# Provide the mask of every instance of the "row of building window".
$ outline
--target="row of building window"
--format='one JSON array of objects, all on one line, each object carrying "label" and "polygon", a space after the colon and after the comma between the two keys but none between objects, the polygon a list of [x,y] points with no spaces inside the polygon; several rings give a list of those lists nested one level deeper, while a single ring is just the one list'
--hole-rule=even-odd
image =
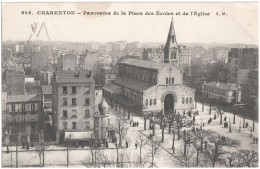
[{"label": "row of building window", "polygon": [[174,78],[166,78],[166,84],[174,84]]},{"label": "row of building window", "polygon": [[[194,102],[193,101],[192,97],[188,98],[187,96],[186,98],[186,104],[190,103]],[[182,104],[185,104],[185,98],[183,96],[182,100]]]},{"label": "row of building window", "polygon": [[150,99],[150,103],[148,99],[146,99],[146,103],[145,104],[146,106],[151,105],[149,106],[156,105],[157,104],[157,100],[155,99]]},{"label": "row of building window", "polygon": [[18,114],[16,115],[10,115],[9,121],[12,122],[18,122],[33,121],[37,121],[38,115],[36,114]]},{"label": "row of building window", "polygon": [[[67,110],[63,110],[63,115],[62,116],[63,118],[67,118],[68,116],[68,111]],[[77,111],[76,110],[72,110],[72,116],[71,117],[73,118],[77,118]],[[90,117],[90,111],[89,110],[85,110],[85,117]]]},{"label": "row of building window", "polygon": [[[63,106],[67,106],[68,104],[68,99],[67,98],[63,98]],[[76,98],[72,98],[72,106],[77,106],[77,102]],[[90,105],[90,101],[89,98],[85,98],[85,105],[88,106]]]},{"label": "row of building window", "polygon": [[[68,87],[67,86],[63,86],[63,94],[67,94],[68,92]],[[77,92],[77,87],[76,86],[72,86],[72,94],[76,94]],[[85,86],[85,93],[89,93],[90,91],[90,87],[89,86]]]},{"label": "row of building window", "polygon": [[[15,104],[12,104],[11,107],[11,111],[14,112],[16,111],[16,107]],[[35,111],[35,104],[31,104],[31,111]],[[22,104],[21,107],[22,111],[25,111],[25,104]]]},{"label": "row of building window", "polygon": [[[67,126],[68,122],[63,122],[63,129],[68,129],[68,124]],[[77,129],[77,127],[76,122],[72,122],[72,129]],[[86,122],[86,129],[89,129],[90,126],[90,122]]]}]

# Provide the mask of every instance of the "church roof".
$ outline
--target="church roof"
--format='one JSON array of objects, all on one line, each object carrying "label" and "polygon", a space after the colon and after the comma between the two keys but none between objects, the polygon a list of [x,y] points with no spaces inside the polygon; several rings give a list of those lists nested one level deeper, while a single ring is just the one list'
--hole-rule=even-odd
[{"label": "church roof", "polygon": [[136,91],[140,91],[141,92],[152,86],[153,86],[153,84],[138,80],[126,77],[119,77],[112,82],[118,85],[126,87],[132,89]]},{"label": "church roof", "polygon": [[133,66],[145,68],[150,69],[160,69],[167,65],[167,63],[155,62],[144,60],[134,59],[130,58],[125,60],[119,63],[121,64],[125,64]]}]

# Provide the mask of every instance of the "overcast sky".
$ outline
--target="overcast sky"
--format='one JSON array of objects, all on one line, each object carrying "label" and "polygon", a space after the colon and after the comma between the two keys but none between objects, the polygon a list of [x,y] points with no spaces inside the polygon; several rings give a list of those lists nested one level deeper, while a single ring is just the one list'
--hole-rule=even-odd
[{"label": "overcast sky", "polygon": [[[123,40],[130,42],[136,41],[145,42],[166,42],[167,36],[171,20],[173,18],[178,43],[210,43],[214,42],[223,43],[237,43],[258,44],[258,4],[249,2],[239,3],[231,2],[233,3],[6,3],[2,5],[2,40],[28,40],[32,30],[31,25],[34,22],[45,23],[51,40],[54,41],[64,41],[87,42],[93,41],[104,42]],[[63,10],[80,12],[87,11],[107,12],[122,11],[129,12],[127,11],[144,12],[148,11],[153,12],[159,11],[164,12],[188,12],[189,16],[177,15],[172,16],[168,15],[149,16],[145,15],[137,16],[121,15],[117,16],[113,15],[109,16],[92,16],[76,15],[72,16],[66,15],[51,16],[45,15],[37,15],[37,11],[65,11]],[[210,13],[210,16],[191,16],[190,13],[194,11]],[[48,40],[43,28],[40,35],[39,40]],[[21,11],[32,11],[33,15],[22,15]],[[227,16],[216,16],[216,12],[225,12]]]}]

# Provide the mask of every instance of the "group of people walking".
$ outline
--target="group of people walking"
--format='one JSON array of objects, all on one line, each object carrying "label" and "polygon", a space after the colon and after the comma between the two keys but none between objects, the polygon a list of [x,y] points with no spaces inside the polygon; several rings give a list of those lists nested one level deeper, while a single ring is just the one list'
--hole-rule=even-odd
[{"label": "group of people walking", "polygon": [[137,120],[137,122],[134,122],[130,121],[130,127],[138,127],[139,124]]}]

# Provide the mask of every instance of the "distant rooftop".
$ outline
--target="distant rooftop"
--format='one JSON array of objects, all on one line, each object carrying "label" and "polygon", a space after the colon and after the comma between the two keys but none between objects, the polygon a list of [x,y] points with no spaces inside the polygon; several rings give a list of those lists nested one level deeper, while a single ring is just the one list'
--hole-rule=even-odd
[{"label": "distant rooftop", "polygon": [[24,71],[11,70],[7,70],[6,73],[6,75],[24,75]]},{"label": "distant rooftop", "polygon": [[17,95],[9,96],[7,100],[7,102],[11,103],[14,102],[31,102],[40,101],[40,97],[35,94],[31,95]]},{"label": "distant rooftop", "polygon": [[56,78],[57,83],[72,83],[76,84],[87,83],[94,83],[94,81],[91,77],[90,79],[90,71],[85,71],[79,70],[81,71],[62,71],[57,73]]},{"label": "distant rooftop", "polygon": [[[168,63],[153,62],[151,61],[142,60],[129,58],[130,59],[127,59],[123,61],[120,62],[120,64],[125,64],[133,66],[145,68],[150,69],[156,69],[154,68],[160,69],[167,65]],[[174,66],[173,64],[172,66]]]},{"label": "distant rooftop", "polygon": [[224,83],[215,81],[211,81],[213,82],[210,82],[203,85],[215,87],[226,90],[236,90],[240,89],[238,88],[236,83]]}]

